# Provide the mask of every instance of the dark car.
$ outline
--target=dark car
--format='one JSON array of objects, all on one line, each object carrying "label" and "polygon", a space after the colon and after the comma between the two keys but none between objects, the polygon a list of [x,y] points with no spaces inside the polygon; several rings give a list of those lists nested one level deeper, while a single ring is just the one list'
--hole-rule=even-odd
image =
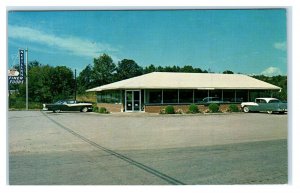
[{"label": "dark car", "polygon": [[60,100],[52,104],[43,104],[43,110],[54,111],[52,112],[70,111],[76,111],[85,112],[92,111],[92,103],[82,102],[77,101],[73,100]]}]

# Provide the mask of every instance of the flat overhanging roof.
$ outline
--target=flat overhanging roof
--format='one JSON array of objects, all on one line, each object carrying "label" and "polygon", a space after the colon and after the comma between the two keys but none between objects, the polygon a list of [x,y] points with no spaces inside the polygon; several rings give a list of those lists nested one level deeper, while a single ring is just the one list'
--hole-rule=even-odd
[{"label": "flat overhanging roof", "polygon": [[187,73],[165,72],[155,72],[139,76],[97,87],[87,90],[87,92],[94,91],[114,90],[133,89],[196,89],[200,90],[229,89],[269,90],[280,90],[281,88],[263,81],[258,80],[249,76],[240,74],[225,74],[203,73]]}]

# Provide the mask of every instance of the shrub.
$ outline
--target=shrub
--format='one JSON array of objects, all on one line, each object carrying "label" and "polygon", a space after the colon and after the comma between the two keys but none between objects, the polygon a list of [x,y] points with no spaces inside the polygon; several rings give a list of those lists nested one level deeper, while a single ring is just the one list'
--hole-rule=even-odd
[{"label": "shrub", "polygon": [[163,108],[161,108],[159,114],[165,114],[165,109]]},{"label": "shrub", "polygon": [[178,114],[183,114],[183,110],[182,109],[178,109],[178,111],[177,109],[175,113]]},{"label": "shrub", "polygon": [[93,112],[99,112],[99,107],[97,106],[93,106]]},{"label": "shrub", "polygon": [[169,107],[168,105],[165,109],[165,113],[168,114],[175,114],[175,112],[174,107],[169,105]]},{"label": "shrub", "polygon": [[230,104],[228,110],[230,112],[239,112],[239,109],[237,105],[235,104]]},{"label": "shrub", "polygon": [[29,102],[28,107],[30,109],[42,109],[43,108],[43,104],[38,102]]},{"label": "shrub", "polygon": [[188,113],[189,112],[190,113],[194,113],[192,114],[196,113],[199,113],[200,112],[198,106],[194,104],[191,104],[189,107]]},{"label": "shrub", "polygon": [[219,105],[214,103],[211,103],[208,107],[211,113],[214,113],[219,112]]},{"label": "shrub", "polygon": [[100,107],[99,112],[100,113],[106,114],[110,112],[108,111],[106,111],[108,110],[104,107]]}]

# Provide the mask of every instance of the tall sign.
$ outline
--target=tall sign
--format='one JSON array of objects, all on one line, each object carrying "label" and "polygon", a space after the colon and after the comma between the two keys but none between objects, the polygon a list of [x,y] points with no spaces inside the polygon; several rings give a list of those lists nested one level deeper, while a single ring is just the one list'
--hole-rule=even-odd
[{"label": "tall sign", "polygon": [[24,56],[25,51],[23,50],[19,50],[19,71],[18,71],[15,69],[10,69],[8,72],[8,83],[15,84],[22,84],[24,83],[24,79],[25,61]]}]

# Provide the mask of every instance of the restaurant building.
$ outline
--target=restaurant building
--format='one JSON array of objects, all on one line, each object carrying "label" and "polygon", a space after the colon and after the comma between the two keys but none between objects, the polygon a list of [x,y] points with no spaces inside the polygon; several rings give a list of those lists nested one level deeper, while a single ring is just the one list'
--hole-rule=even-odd
[{"label": "restaurant building", "polygon": [[200,109],[202,110],[206,108],[207,104],[214,102],[218,103],[225,108],[229,104],[235,103],[236,104],[247,101],[254,101],[255,98],[260,97],[271,97],[272,93],[280,91],[280,87],[256,79],[243,74],[226,74],[204,73],[188,73],[166,72],[155,72],[104,85],[87,90],[87,92],[96,92],[97,98],[97,106],[106,108],[111,112],[160,112],[161,109],[168,105],[173,105],[176,109],[180,109],[185,112],[190,104],[197,104]]}]

